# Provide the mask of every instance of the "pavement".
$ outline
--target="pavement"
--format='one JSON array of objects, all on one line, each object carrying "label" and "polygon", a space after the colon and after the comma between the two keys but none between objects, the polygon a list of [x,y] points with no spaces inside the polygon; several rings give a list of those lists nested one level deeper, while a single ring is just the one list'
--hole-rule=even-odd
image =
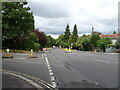
[{"label": "pavement", "polygon": [[2,79],[3,83],[2,81],[3,85],[2,88],[33,88],[31,89],[36,90],[35,87],[23,80],[11,75],[3,73],[5,74],[2,75]]},{"label": "pavement", "polygon": [[34,55],[38,57],[36,58],[29,58],[29,54],[27,53],[13,53],[14,58],[10,59],[2,59],[3,69],[8,70],[14,71],[27,74],[41,79],[53,86],[59,88],[117,88],[118,86],[118,54],[108,54],[100,53],[88,52],[76,51],[72,51],[72,53],[65,53],[65,50],[57,49],[53,49],[49,50],[45,53],[35,53]]}]

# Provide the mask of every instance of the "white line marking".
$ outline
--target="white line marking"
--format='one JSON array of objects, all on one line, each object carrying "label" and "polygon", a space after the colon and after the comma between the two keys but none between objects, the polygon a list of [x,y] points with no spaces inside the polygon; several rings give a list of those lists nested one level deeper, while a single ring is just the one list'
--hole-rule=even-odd
[{"label": "white line marking", "polygon": [[44,57],[42,53],[42,55],[42,60]]},{"label": "white line marking", "polygon": [[51,83],[54,87],[58,87],[57,86],[56,82],[51,82]]},{"label": "white line marking", "polygon": [[55,81],[55,80],[54,76],[50,76],[51,81]]},{"label": "white line marking", "polygon": [[98,61],[106,63],[110,63],[108,61],[98,60],[96,61]]},{"label": "white line marking", "polygon": [[110,62],[98,59],[93,58],[93,60],[105,63],[109,63]]},{"label": "white line marking", "polygon": [[25,74],[13,71],[5,70],[1,69],[3,70],[0,69],[0,72],[4,71],[2,72],[6,73],[10,73],[13,74],[27,78],[31,80],[39,82],[43,85],[48,88],[52,88],[50,87],[54,88],[54,86],[53,86],[50,84],[49,84],[42,80],[36,77]]},{"label": "white line marking", "polygon": [[54,75],[53,72],[49,72],[49,75],[52,76]]},{"label": "white line marking", "polygon": [[6,72],[9,74],[17,77],[23,80],[24,80],[30,84],[31,84],[35,87],[38,88],[42,88],[42,87],[33,81],[25,77],[11,73]]},{"label": "white line marking", "polygon": [[51,70],[51,67],[48,67],[48,70]]},{"label": "white line marking", "polygon": [[46,54],[45,55],[46,57]]},{"label": "white line marking", "polygon": [[112,55],[118,55],[118,53],[105,53],[103,54]]},{"label": "white line marking", "polygon": [[50,64],[48,62],[48,67],[50,67]]},{"label": "white line marking", "polygon": [[50,72],[52,72],[51,68],[49,71]]},{"label": "white line marking", "polygon": [[[57,85],[55,81],[54,74],[51,67],[47,57],[46,58],[46,62],[49,73],[50,77],[51,83],[56,89],[57,87]],[[46,57],[46,54],[45,55]]]}]

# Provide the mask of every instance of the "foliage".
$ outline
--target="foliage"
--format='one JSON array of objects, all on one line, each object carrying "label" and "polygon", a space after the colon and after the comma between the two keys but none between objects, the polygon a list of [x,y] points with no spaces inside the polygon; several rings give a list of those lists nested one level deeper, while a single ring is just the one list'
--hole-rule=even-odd
[{"label": "foliage", "polygon": [[112,44],[111,40],[112,39],[107,37],[105,38],[101,38],[98,42],[97,40],[97,45],[101,50],[105,51],[105,49],[108,45]]},{"label": "foliage", "polygon": [[97,41],[101,39],[100,38],[99,35],[93,34],[91,37],[90,42],[93,47],[96,47],[97,45]]},{"label": "foliage", "polygon": [[29,39],[25,39],[27,40],[24,40],[22,45],[22,49],[30,51],[32,48],[34,51],[38,51],[40,48],[40,44]]},{"label": "foliage", "polygon": [[76,43],[76,44],[79,48],[80,50],[89,51],[91,50],[90,39],[86,37],[79,37]]},{"label": "foliage", "polygon": [[67,23],[66,30],[64,33],[64,41],[68,41],[69,40],[70,32],[69,25]]},{"label": "foliage", "polygon": [[77,25],[75,24],[72,34],[69,39],[69,43],[71,43],[75,44],[75,42],[76,42],[78,38],[78,34]]},{"label": "foliage", "polygon": [[49,35],[47,37],[46,35],[47,41],[46,45],[47,47],[51,47],[55,45],[56,45],[56,40]]},{"label": "foliage", "polygon": [[37,35],[39,44],[43,47],[46,45],[47,41],[45,34],[45,33],[38,30],[33,30],[33,32]]},{"label": "foliage", "polygon": [[113,34],[116,34],[116,31],[114,31]]},{"label": "foliage", "polygon": [[56,41],[56,43],[59,47],[60,44],[62,46],[64,38],[64,35],[62,34],[60,35],[59,36]]},{"label": "foliage", "polygon": [[27,5],[27,2],[3,2],[2,5],[2,12],[1,10],[2,14],[2,35],[3,33],[2,38],[3,40],[7,39],[11,39],[17,37],[21,37],[19,38],[23,37],[26,37],[29,32],[34,29],[34,21],[32,13],[29,12],[30,8],[28,7],[24,7],[24,5]]},{"label": "foliage", "polygon": [[[28,40],[30,37],[31,41],[28,42],[29,45],[29,42],[31,43],[32,41],[33,43],[36,42],[37,44],[37,40],[35,36],[36,35],[34,35],[31,33],[34,28],[34,20],[33,15],[30,11],[30,8],[26,6],[27,4],[27,2],[3,2],[2,5],[2,11],[1,9],[2,17],[2,37],[3,47],[7,48],[16,49],[24,49],[28,46],[26,44],[26,47],[24,46],[23,41]],[[32,34],[32,36],[30,35]]]},{"label": "foliage", "polygon": [[35,42],[38,42],[38,38],[35,33],[31,32],[29,35],[29,39]]}]

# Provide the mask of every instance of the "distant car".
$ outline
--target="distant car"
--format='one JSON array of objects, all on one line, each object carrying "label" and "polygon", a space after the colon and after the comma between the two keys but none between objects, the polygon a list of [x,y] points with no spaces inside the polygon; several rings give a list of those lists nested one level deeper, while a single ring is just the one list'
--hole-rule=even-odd
[{"label": "distant car", "polygon": [[43,47],[43,51],[46,51],[48,49],[44,48]]},{"label": "distant car", "polygon": [[116,49],[116,52],[119,53],[120,53],[120,49]]},{"label": "distant car", "polygon": [[53,49],[57,48],[55,47],[57,46],[53,46]]}]

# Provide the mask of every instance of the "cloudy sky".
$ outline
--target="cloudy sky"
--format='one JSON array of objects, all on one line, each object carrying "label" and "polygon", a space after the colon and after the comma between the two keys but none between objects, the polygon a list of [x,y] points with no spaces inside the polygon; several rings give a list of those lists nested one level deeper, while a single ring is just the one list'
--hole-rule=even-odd
[{"label": "cloudy sky", "polygon": [[77,24],[78,32],[79,35],[83,34],[87,34],[91,33],[91,30],[92,26],[94,27],[95,31],[98,31],[104,34],[111,34],[115,29],[117,32],[118,28],[118,1],[120,0],[29,0],[28,2],[28,6],[30,7],[33,12],[35,21],[35,28],[39,28],[41,32],[42,31],[43,31],[47,34],[53,35],[51,36],[55,38],[59,35],[64,33],[66,25],[69,24],[70,26],[70,30],[71,32],[73,31],[73,27],[76,23]]}]

